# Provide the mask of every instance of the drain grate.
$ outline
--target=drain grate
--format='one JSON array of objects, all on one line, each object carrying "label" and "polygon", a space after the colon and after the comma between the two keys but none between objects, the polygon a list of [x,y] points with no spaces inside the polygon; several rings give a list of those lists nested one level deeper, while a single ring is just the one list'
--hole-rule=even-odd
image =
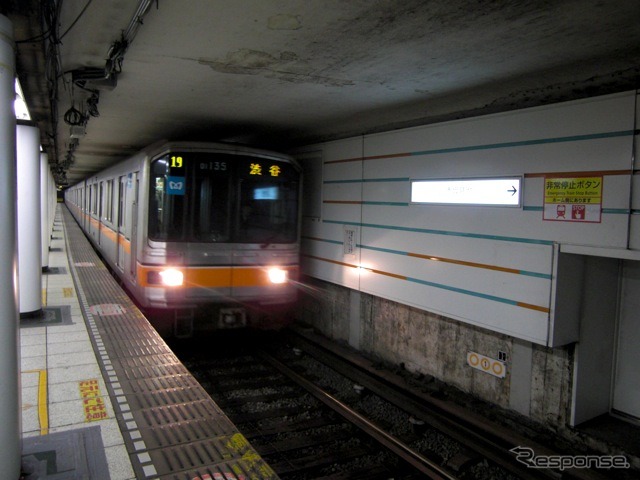
[{"label": "drain grate", "polygon": [[71,313],[71,308],[68,304],[61,306],[52,306],[44,307],[41,313],[37,315],[25,318],[21,318],[20,324],[20,328],[40,327],[44,326],[65,325],[69,325],[73,324]]}]

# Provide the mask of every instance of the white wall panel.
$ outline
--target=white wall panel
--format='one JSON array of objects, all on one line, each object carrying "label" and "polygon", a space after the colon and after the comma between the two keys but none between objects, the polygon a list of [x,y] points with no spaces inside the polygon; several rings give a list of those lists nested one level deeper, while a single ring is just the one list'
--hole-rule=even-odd
[{"label": "white wall panel", "polygon": [[473,297],[461,299],[459,294],[453,292],[430,287],[385,276],[366,272],[361,275],[361,291],[393,300],[419,308],[425,308],[425,304],[429,305],[428,310],[435,313],[443,315],[492,330],[541,344],[546,344],[548,328],[548,317],[545,313],[532,310],[524,310],[519,307],[502,303],[489,303],[481,298]]},{"label": "white wall panel", "polygon": [[324,199],[325,203],[338,202],[351,202],[355,201],[359,202],[361,200],[362,186],[361,182],[345,182],[341,183],[324,183]]},{"label": "white wall panel", "polygon": [[370,181],[363,182],[363,198],[365,202],[403,204],[408,204],[410,201],[410,183],[407,178],[406,180]]},{"label": "white wall panel", "polygon": [[[473,296],[484,297],[496,297],[490,301],[504,301],[510,303],[525,303],[549,310],[549,298],[550,278],[542,278],[525,275],[463,265],[442,261],[434,261],[363,248],[361,262],[364,267],[390,274],[407,277],[407,282],[424,282],[433,287],[445,290],[455,290],[465,297]],[[397,296],[392,291],[387,294]],[[402,284],[397,287],[403,288]]]},{"label": "white wall panel", "polygon": [[303,255],[302,260],[302,264],[304,272],[313,272],[314,277],[330,282],[336,283],[343,286],[355,289],[359,289],[359,276],[356,268],[346,267],[330,262],[324,261],[308,255]]},{"label": "white wall panel", "polygon": [[[640,248],[638,215],[630,220],[631,171],[634,136],[635,91],[603,97],[364,136],[308,147],[323,150],[323,204],[321,221],[305,230],[302,236],[324,239],[326,245],[305,241],[310,253],[318,258],[308,265],[310,275],[521,338],[547,345],[561,337],[563,342],[572,341],[571,334],[553,335],[553,329],[571,332],[573,319],[554,319],[556,256],[560,243],[608,249]],[[412,179],[488,177],[516,176],[522,176],[522,207],[449,206],[410,204],[410,192]],[[592,223],[543,220],[545,179],[570,177],[582,174],[603,178],[601,222]],[[363,246],[346,260],[342,244],[345,225],[358,229],[358,244]],[[359,263],[380,273],[361,271],[339,263],[355,264]],[[633,193],[635,210],[640,210],[638,187]],[[437,260],[419,259],[419,255],[434,256]],[[563,276],[571,279],[571,270]]]},{"label": "white wall panel", "polygon": [[518,111],[442,123],[425,127],[417,127],[374,135],[366,139],[364,155],[369,156],[411,151],[443,149],[457,149],[479,145],[489,145],[507,142],[530,142],[542,139],[589,135],[599,135],[604,132],[629,130],[633,124],[634,111],[633,92],[626,92],[621,94],[590,99],[586,101],[569,102]]},{"label": "white wall panel", "polygon": [[347,158],[358,158],[362,156],[363,150],[363,142],[362,137],[353,137],[351,138],[328,142],[321,144],[323,151],[325,161],[341,160]]},{"label": "white wall panel", "polygon": [[380,248],[391,248],[395,250],[436,257],[461,262],[473,262],[499,268],[521,270],[541,275],[550,275],[552,270],[552,249],[550,245],[530,244],[524,244],[512,242],[498,242],[488,239],[480,239],[472,237],[431,234],[393,230],[389,229],[364,228],[362,234],[362,243],[365,247]]},{"label": "white wall panel", "polygon": [[350,222],[360,222],[361,205],[357,204],[337,204],[325,203],[323,206],[323,221],[332,223],[339,222],[349,223]]},{"label": "white wall panel", "polygon": [[[568,167],[569,171],[629,168],[630,134],[619,136],[613,131],[610,137],[587,136],[581,140],[572,140],[556,141],[556,137],[539,140],[548,142],[531,145],[515,145],[507,139],[495,148],[486,148],[482,144],[471,147],[467,150],[454,150],[440,153],[440,148],[409,150],[410,155],[391,159],[395,176],[410,176],[414,178],[460,177],[464,176],[501,175],[562,171]],[[364,161],[365,174],[369,177],[386,176],[389,158]],[[399,147],[398,153],[405,152],[404,145]],[[371,138],[367,136],[365,145],[369,145]],[[492,169],[500,168],[499,173]]]}]

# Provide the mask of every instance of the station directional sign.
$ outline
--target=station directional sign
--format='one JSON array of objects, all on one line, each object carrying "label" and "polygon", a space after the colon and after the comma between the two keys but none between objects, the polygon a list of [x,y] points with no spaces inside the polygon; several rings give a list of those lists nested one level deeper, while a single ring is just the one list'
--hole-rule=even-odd
[{"label": "station directional sign", "polygon": [[442,179],[412,180],[411,185],[411,202],[418,204],[506,206],[520,207],[521,203],[521,190],[522,178],[517,176],[512,177],[476,178],[454,179]]}]

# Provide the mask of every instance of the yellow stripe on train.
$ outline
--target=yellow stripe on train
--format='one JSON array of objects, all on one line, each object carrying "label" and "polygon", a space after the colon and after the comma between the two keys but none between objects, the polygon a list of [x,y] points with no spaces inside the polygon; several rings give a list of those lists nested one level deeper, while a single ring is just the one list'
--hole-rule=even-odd
[{"label": "yellow stripe on train", "polygon": [[[269,278],[268,271],[272,266],[233,266],[199,267],[176,266],[175,268],[183,272],[185,281],[182,287],[191,288],[211,288],[234,287],[265,287],[274,285]],[[149,272],[161,272],[168,266],[148,266],[137,264],[137,277],[139,286],[146,287],[158,287],[162,285],[148,282]],[[287,271],[289,279],[297,279],[299,266],[284,266],[279,268]]]}]

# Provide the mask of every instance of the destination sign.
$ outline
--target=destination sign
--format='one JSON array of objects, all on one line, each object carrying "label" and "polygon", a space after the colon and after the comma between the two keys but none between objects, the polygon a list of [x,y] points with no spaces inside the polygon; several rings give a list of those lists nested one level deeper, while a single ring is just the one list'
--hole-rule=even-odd
[{"label": "destination sign", "polygon": [[418,204],[461,205],[496,206],[506,206],[519,207],[521,203],[521,177],[499,177],[497,178],[449,179],[425,180],[416,180],[411,182],[411,202]]}]

